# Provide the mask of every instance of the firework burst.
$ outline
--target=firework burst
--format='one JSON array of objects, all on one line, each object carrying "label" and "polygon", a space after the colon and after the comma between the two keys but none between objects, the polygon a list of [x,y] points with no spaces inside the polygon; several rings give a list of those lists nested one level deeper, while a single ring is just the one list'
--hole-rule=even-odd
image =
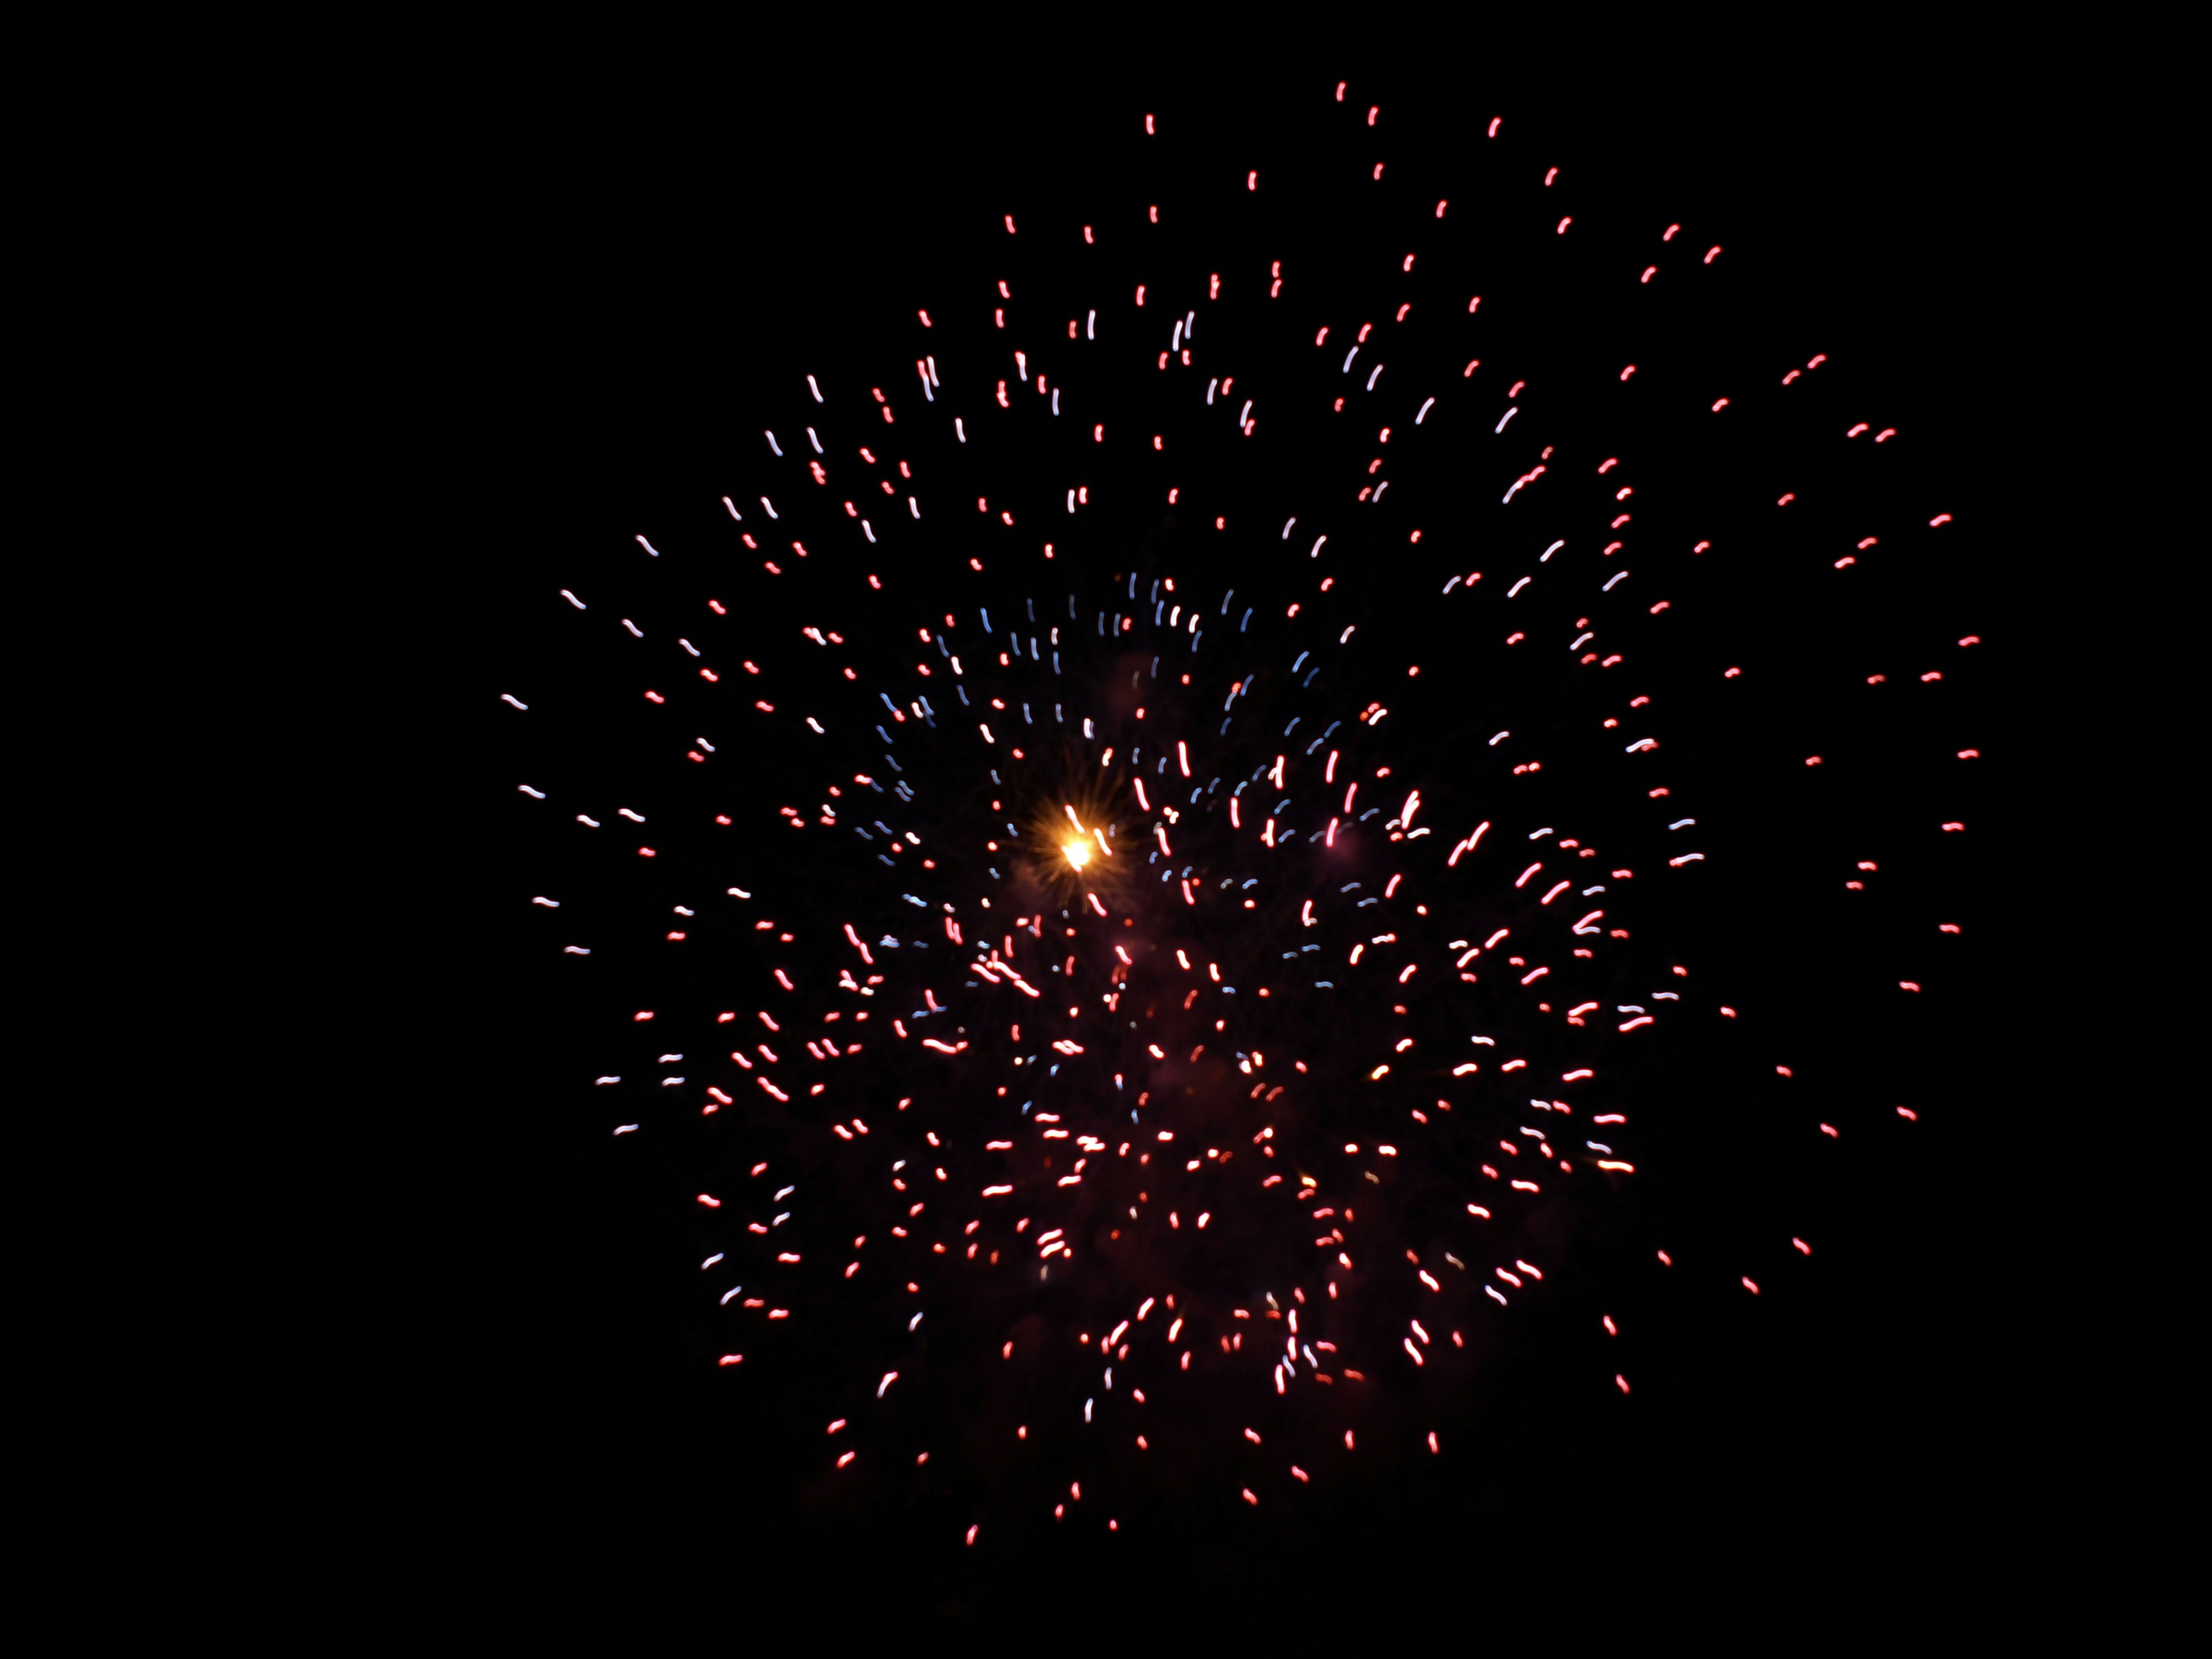
[{"label": "firework burst", "polygon": [[[1399,184],[1377,110],[1335,86],[1315,100],[1335,161],[1279,210],[1270,169],[1202,155],[1174,188],[1012,204],[963,286],[915,301],[907,329],[810,372],[702,486],[539,605],[567,670],[515,688],[520,807],[567,838],[533,902],[609,1012],[598,1080],[612,1135],[683,1175],[710,1325],[696,1358],[725,1375],[732,1413],[775,1412],[775,1431],[817,1440],[821,1473],[927,1511],[974,1545],[1042,1524],[1143,1527],[1172,1504],[1307,1504],[1361,1459],[1449,1458],[1470,1423],[1462,1400],[1528,1305],[1572,1294],[1599,1342],[1589,1372],[1625,1401],[1638,1384],[1631,1316],[1643,1280],[1686,1273],[1760,1297],[1816,1247],[1763,1193],[1733,1231],[1636,1200],[1640,1181],[1732,1190],[1735,1121],[1701,1091],[1794,1084],[1754,935],[1778,858],[1857,896],[1965,826],[1919,779],[1978,758],[1948,702],[1849,726],[1792,713],[1792,653],[1889,697],[1945,696],[1979,636],[1892,629],[1886,667],[1841,623],[1779,647],[1766,607],[1878,616],[1954,527],[1919,471],[1885,472],[1905,441],[1817,349],[1769,361],[1725,337],[1727,246],[1678,223],[1598,219],[1502,119],[1443,188]],[[1822,1018],[1881,1021],[1926,988],[1948,921],[1929,916],[1889,976],[1820,1000]],[[1783,847],[1741,810],[1838,779],[1831,841]],[[1913,1109],[1863,1091],[1854,1124],[1779,1103],[1790,1161]],[[1134,111],[1115,143],[1165,144],[1173,117]],[[1866,811],[1889,766],[1899,829]]]}]

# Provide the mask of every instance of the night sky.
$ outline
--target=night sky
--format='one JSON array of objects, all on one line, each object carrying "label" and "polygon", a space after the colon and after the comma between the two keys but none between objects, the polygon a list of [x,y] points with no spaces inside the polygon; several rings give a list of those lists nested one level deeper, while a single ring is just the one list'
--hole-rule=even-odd
[{"label": "night sky", "polygon": [[[2022,1493],[2069,1481],[2078,1340],[2039,1355],[2014,1346],[2034,1298],[2081,1299],[2084,1269],[2054,1261],[2029,1292],[2022,1227],[2059,1186],[2027,1148],[2066,1109],[2078,1062],[2037,1051],[2050,1012],[2015,874],[2078,833],[2087,810],[2031,782],[2079,738],[2075,712],[2045,671],[2069,624],[2030,591],[2059,553],[2055,509],[2005,432],[2029,390],[2014,352],[2031,175],[2057,177],[2033,94],[1948,38],[1913,61],[1869,46],[1815,60],[1780,42],[1617,44],[1579,64],[1374,46],[1267,72],[1195,50],[1174,68],[743,62],[728,85],[675,43],[630,74],[509,89],[486,109],[442,87],[423,118],[453,134],[393,258],[403,354],[444,496],[393,702],[426,732],[420,778],[441,805],[415,906],[412,964],[380,988],[405,1058],[381,1087],[405,1127],[364,1110],[387,1175],[362,1216],[376,1268],[378,1412],[393,1448],[368,1480],[368,1556],[406,1584],[656,1619],[674,1606],[782,1627],[1078,1638],[1185,1616],[1273,1640],[1309,1628],[1765,1631],[1779,1644],[1858,1620],[1962,1615],[2010,1578]],[[909,589],[883,601],[883,632],[1031,591],[1088,619],[1129,576],[1167,576],[1210,609],[1231,586],[1279,614],[1313,584],[1271,548],[1285,513],[1406,556],[1346,560],[1340,618],[1378,642],[1339,673],[1342,720],[1387,696],[1371,757],[1425,784],[1448,842],[1487,817],[1575,825],[1604,855],[1655,866],[1686,842],[1566,737],[1637,690],[1496,645],[1499,588],[1530,562],[1492,550],[1498,485],[1527,463],[1480,447],[1525,375],[1517,419],[1594,500],[1601,445],[1639,490],[1710,505],[1655,526],[1616,628],[1647,655],[1662,752],[1647,758],[1670,802],[1692,798],[1709,863],[1637,891],[1632,949],[1692,964],[1705,1003],[1741,1000],[1747,1018],[1655,1036],[1638,1102],[1671,1126],[1638,1139],[1642,1174],[1559,1221],[1573,1264],[1516,1308],[1449,1389],[1385,1388],[1376,1423],[1441,1429],[1447,1455],[1378,1452],[1291,1504],[1239,1504],[1201,1457],[1167,1477],[1130,1452],[1083,1466],[1131,1492],[1123,1532],[1002,1514],[985,1547],[960,1541],[978,1504],[1029,1502],[1019,1479],[975,1455],[967,1486],[830,1476],[820,1421],[874,1382],[842,1337],[810,1337],[804,1364],[702,1296],[706,1133],[617,1111],[590,1080],[644,1045],[629,1011],[756,1006],[720,984],[766,970],[749,937],[655,947],[673,893],[611,860],[580,860],[514,793],[517,781],[599,786],[606,805],[665,781],[703,827],[712,810],[738,821],[708,837],[668,830],[665,863],[741,867],[803,939],[791,958],[843,965],[822,940],[862,897],[852,844],[781,826],[826,778],[802,732],[716,716],[733,736],[710,786],[635,712],[636,670],[571,628],[557,589],[643,617],[713,592],[736,612],[730,645],[789,688],[820,669],[798,629],[822,610],[738,574],[732,525],[719,497],[798,496],[791,450],[815,404],[862,432],[867,386],[890,394],[899,453],[933,483],[944,435],[921,428],[988,405],[991,289],[1010,270],[1017,307],[1096,289],[1106,323],[1160,332],[1195,307],[1200,353],[1265,386],[1253,439],[1191,437],[1182,458],[1103,445],[1088,482],[1115,504],[1072,518],[1058,507],[1063,469],[1042,439],[962,463],[997,470],[1018,526],[943,511]],[[1338,439],[1325,412],[1350,335],[1410,300],[1419,361],[1482,360],[1423,422],[1400,503],[1325,507],[1318,482],[1366,439]],[[991,1378],[939,1377],[899,1430],[958,1462],[1024,1410]],[[1387,1011],[1353,1000],[1270,1040],[1351,1065]],[[1486,738],[1500,726],[1560,734],[1513,745],[1547,762],[1508,813]],[[1097,375],[1081,420],[1155,430],[1134,372]],[[1198,652],[1190,730],[1249,665]],[[1639,311],[1625,289],[1671,222],[1681,253]],[[1868,569],[1836,573],[1830,547],[1861,520],[1885,526]],[[1729,394],[1757,411],[1725,445],[1693,422]],[[1481,568],[1484,611],[1451,611],[1443,573]],[[1825,358],[1802,409],[1770,395],[1786,368]],[[924,1095],[944,1072],[879,1077],[877,1094]],[[951,840],[981,803],[926,800]],[[922,400],[912,360],[934,351],[946,391]],[[1002,1297],[970,1311],[1010,1329],[1030,1304]],[[1655,1276],[1654,1238],[1708,1271]],[[840,1306],[860,1322],[899,1304],[884,1291]],[[993,568],[963,595],[954,541]],[[1145,280],[1165,297],[1139,319],[1125,289]],[[1206,310],[1206,276],[1227,272],[1239,293]],[[1673,599],[1663,647],[1643,602]]]}]

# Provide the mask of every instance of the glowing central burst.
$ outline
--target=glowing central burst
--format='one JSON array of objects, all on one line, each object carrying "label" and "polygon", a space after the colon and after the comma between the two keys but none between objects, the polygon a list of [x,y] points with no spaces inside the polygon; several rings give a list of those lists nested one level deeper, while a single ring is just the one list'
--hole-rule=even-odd
[{"label": "glowing central burst", "polygon": [[1079,871],[1090,862],[1093,855],[1090,844],[1082,838],[1072,838],[1063,843],[1062,851],[1070,866]]}]

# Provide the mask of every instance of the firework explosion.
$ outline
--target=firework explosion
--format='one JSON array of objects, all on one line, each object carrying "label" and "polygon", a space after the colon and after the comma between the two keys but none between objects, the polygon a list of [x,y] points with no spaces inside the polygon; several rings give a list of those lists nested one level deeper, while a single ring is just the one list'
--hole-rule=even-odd
[{"label": "firework explosion", "polygon": [[[1914,574],[1959,531],[1893,431],[1819,349],[1769,361],[1730,335],[1729,248],[1681,223],[1594,222],[1559,168],[1517,148],[1509,117],[1440,188],[1401,182],[1385,114],[1338,85],[1316,98],[1335,161],[1309,177],[1184,154],[1116,199],[1012,204],[966,285],[912,306],[908,338],[805,375],[701,490],[540,596],[561,672],[510,688],[520,810],[544,843],[538,945],[589,975],[611,1022],[596,1085],[623,1156],[649,1143],[685,1179],[712,1367],[743,1415],[778,1375],[776,1433],[812,1437],[823,1474],[941,1517],[972,1546],[1040,1525],[1140,1528],[1172,1500],[1262,1507],[1316,1503],[1360,1460],[1451,1459],[1468,1429],[1457,1402],[1533,1302],[1586,1306],[1593,1383],[1633,1396],[1637,1316],[1669,1274],[1769,1297],[1820,1246],[1780,1178],[1843,1140],[1911,1123],[1876,1034],[1924,990],[1948,917],[1912,915],[1881,981],[1806,987],[1781,960],[1818,954],[1774,906],[1785,869],[1857,899],[1965,832],[1948,771],[1977,757],[1945,702],[1978,639],[1907,615]],[[1786,1036],[1801,1022],[1863,1028],[1873,1075],[1800,1103]],[[1809,673],[1852,677],[1874,702],[1851,726],[1790,703]],[[1135,112],[1115,144],[1170,146],[1173,113]],[[1755,1124],[1711,1094],[1760,1090]]]}]

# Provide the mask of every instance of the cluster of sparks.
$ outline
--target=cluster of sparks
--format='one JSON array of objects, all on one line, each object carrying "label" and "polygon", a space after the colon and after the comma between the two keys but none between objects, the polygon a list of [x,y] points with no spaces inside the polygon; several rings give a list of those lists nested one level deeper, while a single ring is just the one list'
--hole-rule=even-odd
[{"label": "cluster of sparks", "polygon": [[[1710,540],[1659,544],[1698,509],[1621,456],[1559,435],[1516,381],[1482,374],[1484,331],[1511,331],[1513,301],[1425,271],[1449,324],[1418,333],[1408,300],[1358,322],[1305,314],[1285,266],[1119,282],[1132,232],[1071,224],[1063,239],[1102,261],[1080,295],[1024,273],[1033,228],[1012,214],[958,320],[915,307],[913,366],[868,386],[812,374],[732,470],[714,528],[647,529],[556,605],[578,651],[618,658],[658,795],[611,806],[556,775],[520,785],[529,811],[572,819],[596,881],[617,861],[689,887],[653,927],[669,950],[741,933],[753,968],[701,979],[698,1010],[623,1006],[634,1054],[596,1079],[625,1110],[613,1134],[701,1133],[696,1218],[732,1385],[791,1358],[797,1327],[838,1324],[847,1373],[819,1379],[826,1468],[925,1483],[953,1458],[1033,1457],[1023,1480],[981,1491],[966,1541],[1020,1514],[1122,1528],[1142,1455],[1168,1455],[1252,1505],[1283,1501],[1384,1434],[1445,1456],[1437,1430],[1372,1404],[1472,1363],[1484,1335],[1563,1270],[1534,1219],[1567,1196],[1600,1200],[1638,1176],[1638,1045],[1669,1021],[1717,1036],[1739,1017],[1638,928],[1642,889],[1702,879],[1698,805],[1658,775],[1671,734],[1654,696],[1610,683],[1632,658],[1665,659],[1674,600],[1622,592],[1648,497],[1655,570],[1710,558]],[[1569,755],[1513,736],[1520,711],[1499,707],[1474,743],[1483,765],[1439,769],[1419,727],[1394,741],[1391,708],[1462,665],[1407,662],[1356,596],[1371,563],[1424,573],[1468,657],[1550,651],[1606,686],[1613,708]],[[1702,281],[1724,253],[1664,224],[1625,287]],[[1267,445],[1273,429],[1305,457],[1283,501],[1208,486]],[[1562,763],[1595,775],[1584,823],[1541,823],[1519,790]],[[810,841],[780,872],[738,868],[731,829],[769,817]],[[954,1425],[963,1399],[1001,1398],[1013,1445],[981,1456]],[[1838,580],[1908,534],[1943,534],[1940,510],[1833,550]],[[1207,362],[1202,339],[1267,307],[1247,361]],[[1776,366],[1767,396],[1805,397],[1826,359]],[[811,773],[750,763],[763,744],[811,744]],[[1378,118],[1334,88],[1349,143],[1376,143]],[[524,720],[560,719],[558,687],[506,694]],[[1344,255],[1409,283],[1423,248]],[[1754,390],[1697,394],[1706,419],[1744,418]],[[1483,502],[1448,530],[1418,520],[1443,495]],[[1163,211],[1148,201],[1098,210],[1141,235]],[[1530,166],[1515,187],[1558,192],[1557,169]],[[1887,447],[1895,431],[1857,422],[1842,441]]]}]

